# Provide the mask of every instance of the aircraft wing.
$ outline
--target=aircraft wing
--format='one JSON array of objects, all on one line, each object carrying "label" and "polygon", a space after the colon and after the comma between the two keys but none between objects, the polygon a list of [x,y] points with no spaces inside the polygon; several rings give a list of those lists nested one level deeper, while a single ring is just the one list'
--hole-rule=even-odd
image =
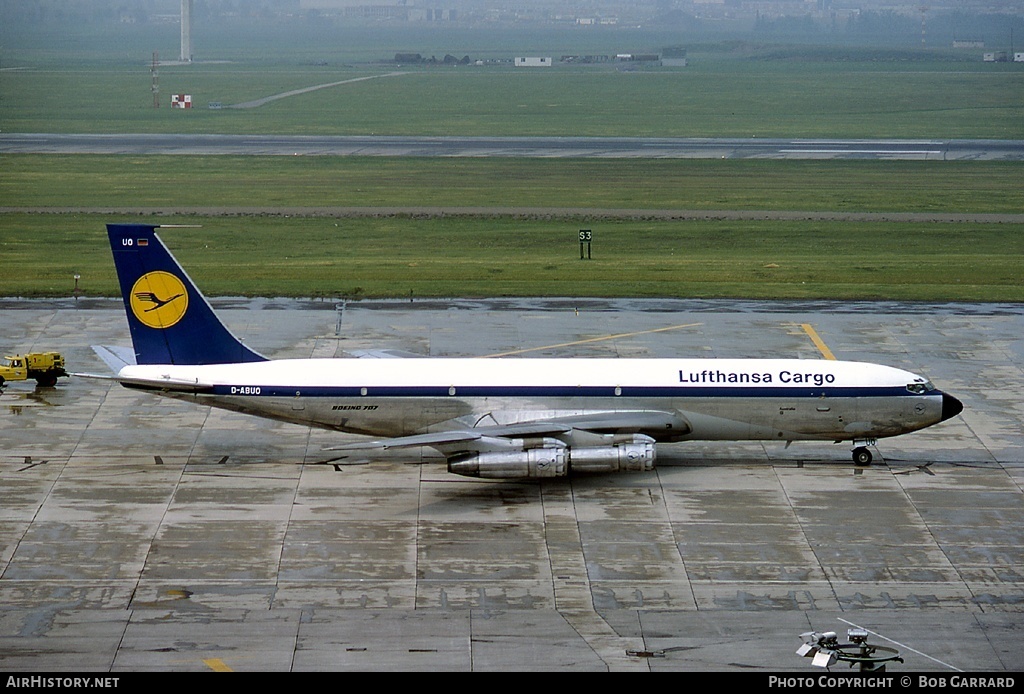
[{"label": "aircraft wing", "polygon": [[432,447],[480,440],[484,435],[470,430],[454,430],[448,431],[415,435],[378,440],[363,441],[328,447],[323,450],[332,451],[386,450],[417,447]]},{"label": "aircraft wing", "polygon": [[[521,426],[548,426],[552,436],[560,428],[567,428],[602,434],[644,433],[659,439],[659,434],[670,432],[674,435],[683,435],[690,431],[690,424],[677,412],[650,410],[639,410],[635,411],[621,411],[599,412],[543,420],[520,425],[498,426],[497,429],[510,428]],[[485,430],[490,427],[484,427],[478,430]],[[541,432],[534,431],[534,436]]]},{"label": "aircraft wing", "polygon": [[447,456],[469,452],[488,452],[498,450],[521,449],[525,447],[524,439],[550,439],[556,445],[569,446],[581,443],[592,446],[611,446],[617,444],[616,435],[641,434],[656,438],[669,432],[673,438],[690,432],[690,425],[678,413],[658,411],[632,411],[627,412],[602,412],[501,425],[471,427],[386,439],[351,443],[324,449],[331,451],[352,451],[385,450],[418,447],[432,447]]}]

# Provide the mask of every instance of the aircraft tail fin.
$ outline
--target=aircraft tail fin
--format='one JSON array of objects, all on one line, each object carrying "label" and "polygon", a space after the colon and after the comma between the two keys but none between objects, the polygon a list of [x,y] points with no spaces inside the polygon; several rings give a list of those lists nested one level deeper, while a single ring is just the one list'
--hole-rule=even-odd
[{"label": "aircraft tail fin", "polygon": [[263,361],[267,359],[249,349],[224,326],[205,298],[156,234],[159,225],[143,224],[107,224],[107,230],[138,364],[171,364],[194,365]]}]

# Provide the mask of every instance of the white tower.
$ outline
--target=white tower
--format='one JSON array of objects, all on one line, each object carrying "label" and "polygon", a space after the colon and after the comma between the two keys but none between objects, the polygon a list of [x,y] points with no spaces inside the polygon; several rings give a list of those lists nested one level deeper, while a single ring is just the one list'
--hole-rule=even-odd
[{"label": "white tower", "polygon": [[181,51],[180,60],[183,62],[192,62],[191,28],[193,0],[181,0],[181,18],[180,22],[181,28]]}]

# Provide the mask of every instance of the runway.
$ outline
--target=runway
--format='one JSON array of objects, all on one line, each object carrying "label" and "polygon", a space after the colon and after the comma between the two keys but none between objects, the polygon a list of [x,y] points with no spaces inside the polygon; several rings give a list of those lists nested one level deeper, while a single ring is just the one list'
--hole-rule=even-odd
[{"label": "runway", "polygon": [[[339,357],[359,349],[391,348],[434,356],[482,356],[516,351],[523,357],[823,357],[804,324],[839,358],[879,362],[921,373],[965,402],[963,415],[925,431],[880,442],[871,468],[853,467],[846,444],[694,443],[663,446],[655,472],[523,483],[477,480],[450,475],[436,461],[393,458],[336,470],[324,448],[349,437],[165,400],[92,379],[64,379],[53,389],[10,383],[0,399],[0,672],[252,671],[715,671],[823,674],[795,652],[802,632],[866,628],[873,644],[898,648],[906,663],[889,665],[890,673],[1018,670],[1024,646],[1024,313],[1019,305],[588,300],[353,301],[340,313],[331,302],[232,299],[213,302],[227,324],[250,345],[273,357]],[[74,372],[104,372],[90,344],[131,344],[119,301],[85,299],[0,301],[0,333],[5,351],[60,349]]]},{"label": "runway", "polygon": [[1024,161],[1024,140],[840,140],[752,138],[514,137],[341,136],[166,134],[94,134],[0,133],[0,153],[73,154],[316,156],[465,157],[570,157],[574,158],[825,159],[923,160],[936,161],[991,160]]}]

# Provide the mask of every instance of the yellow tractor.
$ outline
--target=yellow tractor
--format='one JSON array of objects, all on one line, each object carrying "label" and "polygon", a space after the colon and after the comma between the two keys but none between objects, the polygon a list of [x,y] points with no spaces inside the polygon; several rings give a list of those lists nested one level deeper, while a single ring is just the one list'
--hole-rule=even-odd
[{"label": "yellow tractor", "polygon": [[57,384],[57,378],[68,376],[64,367],[65,363],[62,355],[57,352],[47,352],[43,353],[29,353],[25,355],[6,356],[7,364],[0,364],[0,387],[7,381],[17,381],[31,379],[35,379],[40,386],[52,387]]}]

